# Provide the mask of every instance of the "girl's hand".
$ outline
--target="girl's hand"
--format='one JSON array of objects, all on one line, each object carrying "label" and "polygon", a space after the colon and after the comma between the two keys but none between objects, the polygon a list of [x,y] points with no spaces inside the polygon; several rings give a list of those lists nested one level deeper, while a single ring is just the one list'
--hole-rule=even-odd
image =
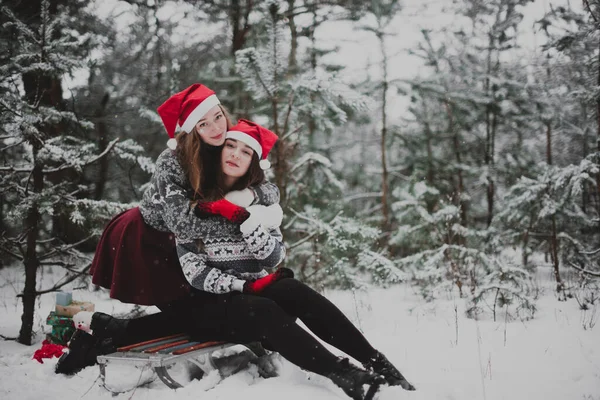
[{"label": "girl's hand", "polygon": [[276,271],[262,278],[252,281],[246,281],[243,287],[243,293],[248,294],[253,294],[255,295],[261,293],[265,288],[282,279],[289,278],[294,278],[294,274],[292,270],[282,267]]},{"label": "girl's hand", "polygon": [[274,204],[270,206],[258,205],[249,206],[246,210],[250,213],[250,217],[241,224],[240,229],[243,234],[250,234],[259,224],[268,229],[273,228],[277,228],[282,224],[283,212],[279,204]]}]

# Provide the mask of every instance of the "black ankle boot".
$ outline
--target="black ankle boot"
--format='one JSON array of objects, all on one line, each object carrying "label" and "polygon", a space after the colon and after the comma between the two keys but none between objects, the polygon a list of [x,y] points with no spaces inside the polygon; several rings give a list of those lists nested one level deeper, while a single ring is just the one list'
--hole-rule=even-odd
[{"label": "black ankle boot", "polygon": [[77,329],[73,335],[69,343],[69,351],[60,357],[55,368],[55,373],[70,375],[75,374],[85,367],[93,365],[96,363],[96,357],[97,353],[95,348],[96,342],[95,338],[91,335],[83,330]]},{"label": "black ankle boot", "polygon": [[[346,393],[350,397],[355,400],[371,400],[380,385],[386,381],[380,376],[370,371],[364,370],[350,363],[348,359],[346,358],[339,360],[335,369],[326,376],[330,379]],[[368,385],[369,389],[365,395],[363,385]]]},{"label": "black ankle boot", "polygon": [[93,332],[94,337],[96,337],[99,342],[104,342],[108,339],[111,339],[113,344],[118,344],[121,338],[125,336],[126,331],[129,321],[127,320],[115,318],[107,314],[100,312],[95,312],[92,316],[90,328]]},{"label": "black ankle boot", "polygon": [[400,386],[406,390],[413,391],[417,389],[410,383],[406,379],[394,365],[381,353],[378,350],[373,357],[367,362],[363,364],[365,368],[383,376],[388,384],[391,386]]}]

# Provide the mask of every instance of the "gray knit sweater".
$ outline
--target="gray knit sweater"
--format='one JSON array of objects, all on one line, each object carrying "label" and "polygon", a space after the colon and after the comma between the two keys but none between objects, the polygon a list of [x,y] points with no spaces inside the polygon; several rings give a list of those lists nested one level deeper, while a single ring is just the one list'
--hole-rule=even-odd
[{"label": "gray knit sweater", "polygon": [[[166,149],[157,159],[155,172],[151,181],[151,185],[145,192],[139,208],[145,222],[157,230],[174,233],[179,257],[184,274],[191,285],[200,290],[215,293],[225,293],[234,290],[241,290],[245,280],[261,277],[267,274],[266,268],[274,268],[285,258],[285,249],[279,229],[267,229],[260,224],[245,236],[240,232],[239,225],[219,216],[200,218],[195,216],[190,206],[193,191],[173,151]],[[279,192],[276,185],[267,182],[252,188],[256,195],[255,203],[269,205],[279,202]]]}]

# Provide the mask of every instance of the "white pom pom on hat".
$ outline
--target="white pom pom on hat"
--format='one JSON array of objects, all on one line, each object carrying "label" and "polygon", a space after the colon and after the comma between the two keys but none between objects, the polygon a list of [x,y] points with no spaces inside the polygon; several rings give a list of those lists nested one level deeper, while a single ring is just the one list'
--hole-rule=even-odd
[{"label": "white pom pom on hat", "polygon": [[271,164],[269,160],[265,159],[263,159],[259,161],[259,165],[262,170],[268,170],[270,167],[271,169]]},{"label": "white pom pom on hat", "polygon": [[172,150],[175,150],[177,146],[177,140],[174,138],[172,138],[167,141],[167,147]]}]

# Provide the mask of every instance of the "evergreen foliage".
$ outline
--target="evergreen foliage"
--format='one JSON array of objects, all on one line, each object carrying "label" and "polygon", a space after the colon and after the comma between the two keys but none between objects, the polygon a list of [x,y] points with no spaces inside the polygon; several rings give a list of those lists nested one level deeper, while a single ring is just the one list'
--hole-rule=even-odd
[{"label": "evergreen foliage", "polygon": [[[268,19],[265,39],[261,47],[244,49],[236,52],[236,68],[253,100],[258,104],[269,105],[262,113],[273,130],[281,138],[275,149],[274,173],[276,181],[282,189],[285,209],[293,212],[290,221],[285,223],[285,234],[291,249],[287,262],[293,268],[297,269],[301,277],[309,282],[342,287],[353,287],[358,285],[365,273],[378,282],[399,280],[397,271],[391,272],[391,264],[382,254],[370,252],[378,237],[378,231],[354,218],[342,217],[339,213],[343,206],[340,201],[344,187],[326,154],[312,150],[307,140],[307,127],[310,123],[320,135],[330,132],[347,121],[346,109],[361,111],[368,109],[370,101],[340,81],[334,73],[317,70],[291,75],[285,60],[287,56],[284,44],[281,3],[276,1],[266,1],[265,15]],[[378,260],[371,266],[366,266],[365,260]]]},{"label": "evergreen foliage", "polygon": [[[10,56],[3,67],[2,116],[4,145],[1,150],[6,165],[0,168],[2,176],[0,189],[3,193],[2,210],[2,234],[0,238],[0,249],[2,253],[24,263],[26,279],[23,294],[23,322],[18,340],[26,345],[31,342],[35,298],[38,294],[59,289],[61,282],[49,289],[36,287],[37,268],[47,265],[59,265],[68,269],[66,282],[73,280],[88,269],[89,257],[77,248],[90,239],[89,229],[104,223],[113,214],[123,209],[123,205],[87,200],[91,188],[84,178],[85,168],[108,156],[117,143],[115,139],[102,150],[85,136],[94,127],[91,122],[81,118],[65,104],[60,87],[62,78],[85,65],[85,56],[94,48],[90,33],[83,34],[72,29],[69,23],[69,9],[43,0],[33,16],[17,15],[7,5],[0,8],[3,16],[2,35],[3,41],[13,39]],[[142,157],[143,150],[126,144],[118,149],[121,157]]]}]

